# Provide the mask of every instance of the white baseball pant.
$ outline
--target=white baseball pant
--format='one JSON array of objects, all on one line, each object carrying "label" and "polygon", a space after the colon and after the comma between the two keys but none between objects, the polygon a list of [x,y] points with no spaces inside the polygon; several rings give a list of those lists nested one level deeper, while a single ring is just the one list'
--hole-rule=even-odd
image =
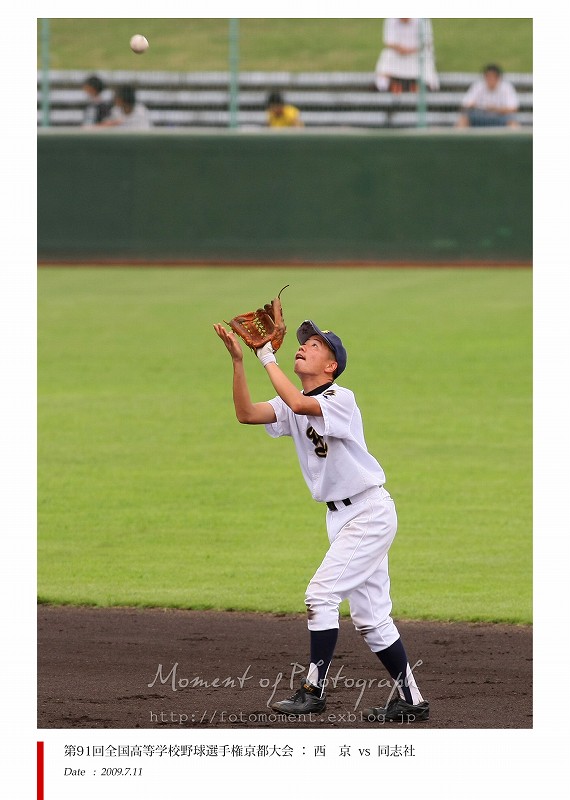
[{"label": "white baseball pant", "polygon": [[399,633],[390,615],[392,607],[388,569],[388,551],[397,531],[397,516],[394,502],[387,490],[382,487],[373,487],[352,499],[352,504],[345,507],[342,502],[336,503],[339,510],[327,512],[326,521],[330,547],[307,588],[305,601],[307,608],[309,630],[325,630],[339,627],[339,605],[344,598],[348,598],[351,617],[357,631],[361,634],[372,651],[376,652],[387,648],[399,638]]}]

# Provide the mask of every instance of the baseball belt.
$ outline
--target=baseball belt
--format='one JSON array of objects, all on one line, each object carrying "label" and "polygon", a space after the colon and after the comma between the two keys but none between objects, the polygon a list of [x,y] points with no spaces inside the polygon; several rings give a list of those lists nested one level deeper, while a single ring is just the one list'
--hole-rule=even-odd
[{"label": "baseball belt", "polygon": [[346,498],[341,500],[335,501],[326,501],[326,504],[329,510],[333,512],[335,511],[342,510],[342,505],[339,509],[340,503],[347,507],[358,501],[365,499],[371,492],[377,488],[383,488],[379,486],[373,486],[375,487],[370,487],[362,492],[355,495],[351,498]]}]

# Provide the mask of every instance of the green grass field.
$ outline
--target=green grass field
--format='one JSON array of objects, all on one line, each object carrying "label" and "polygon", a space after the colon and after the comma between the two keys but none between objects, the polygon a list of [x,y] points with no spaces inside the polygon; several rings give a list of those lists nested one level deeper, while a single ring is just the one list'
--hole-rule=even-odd
[{"label": "green grass field", "polygon": [[[399,531],[390,555],[395,617],[530,622],[532,609],[531,408],[532,273],[527,269],[98,269],[40,269],[38,279],[38,594],[41,602],[108,605],[146,605],[290,612],[304,611],[304,588],[327,548],[323,506],[312,501],[301,477],[291,440],[271,440],[261,427],[239,426],[232,413],[230,360],[211,325],[272,296],[285,283],[292,284],[283,297],[288,331],[279,363],[289,371],[296,347],[295,328],[307,316],[343,334],[350,363],[340,382],[354,390],[363,413],[368,446],[382,464],[399,512]],[[254,356],[245,353],[253,397],[259,401],[274,396],[267,378]]]},{"label": "green grass field", "polygon": [[[228,19],[123,19],[53,18],[51,22],[51,69],[107,70],[162,70],[191,71],[226,70],[228,66]],[[352,19],[330,18],[304,19],[253,19],[240,20],[240,66],[241,70],[312,71],[373,71],[382,45],[382,19]],[[498,62],[508,71],[532,72],[532,18],[437,18],[432,21],[437,69],[442,72],[457,71],[478,72],[486,62]],[[129,37],[138,32],[147,36],[152,46],[143,57],[135,56],[128,47]],[[38,67],[40,62],[38,32]]]}]

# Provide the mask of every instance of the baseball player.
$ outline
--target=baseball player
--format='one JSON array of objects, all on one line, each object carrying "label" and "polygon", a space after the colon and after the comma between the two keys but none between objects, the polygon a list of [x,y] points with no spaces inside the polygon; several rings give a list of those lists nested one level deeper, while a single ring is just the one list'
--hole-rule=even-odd
[{"label": "baseball player", "polygon": [[326,523],[330,547],[308,586],[305,599],[310,637],[310,666],[298,690],[290,697],[274,703],[272,709],[286,714],[299,715],[322,712],[325,708],[327,676],[337,641],[339,625],[339,605],[344,598],[348,598],[353,623],[395,682],[395,688],[386,706],[363,710],[366,717],[380,721],[416,722],[429,719],[429,703],[424,700],[417,685],[398,631],[390,615],[391,609],[388,551],[396,533],[397,519],[394,501],[384,486],[385,475],[377,460],[369,453],[364,438],[361,414],[352,391],[335,383],[347,365],[347,354],[340,338],[330,330],[321,330],[312,320],[305,320],[296,331],[299,347],[295,355],[294,370],[302,385],[301,392],[278,366],[271,341],[256,351],[277,395],[267,402],[252,403],[245,374],[242,349],[238,338],[219,324],[213,326],[230,354],[233,364],[233,398],[237,419],[243,424],[263,424],[271,437],[291,436],[293,440],[304,478],[314,499],[327,505]]}]

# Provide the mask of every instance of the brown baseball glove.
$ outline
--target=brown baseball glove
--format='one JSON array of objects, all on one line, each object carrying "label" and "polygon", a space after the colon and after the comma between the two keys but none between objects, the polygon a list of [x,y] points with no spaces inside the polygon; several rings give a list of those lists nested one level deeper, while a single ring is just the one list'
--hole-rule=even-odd
[{"label": "brown baseball glove", "polygon": [[224,320],[237,335],[242,338],[246,345],[251,348],[254,353],[268,342],[272,343],[273,350],[277,351],[282,344],[286,331],[286,326],[284,321],[280,295],[287,286],[283,287],[276,298],[270,303],[265,304],[263,308],[259,308],[255,311],[248,312],[234,317],[228,322]]}]

